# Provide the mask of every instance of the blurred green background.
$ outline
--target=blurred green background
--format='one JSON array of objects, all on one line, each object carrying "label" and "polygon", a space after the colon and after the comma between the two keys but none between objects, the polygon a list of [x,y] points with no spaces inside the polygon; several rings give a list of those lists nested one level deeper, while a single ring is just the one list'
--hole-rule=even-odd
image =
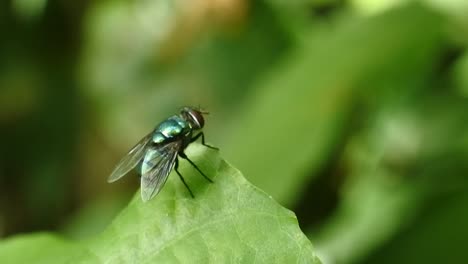
[{"label": "blurred green background", "polygon": [[159,122],[185,105],[201,106],[211,112],[206,121],[207,141],[221,148],[221,155],[243,172],[249,180],[296,213],[302,230],[308,235],[324,263],[464,263],[468,258],[468,47],[468,2],[461,0],[428,0],[424,1],[394,0],[302,0],[290,1],[268,0],[123,0],[89,1],[7,0],[0,3],[0,237],[42,230],[55,230],[71,238],[83,239],[100,232],[125,205],[138,187],[136,175],[111,186],[105,181],[113,167],[128,149]]}]

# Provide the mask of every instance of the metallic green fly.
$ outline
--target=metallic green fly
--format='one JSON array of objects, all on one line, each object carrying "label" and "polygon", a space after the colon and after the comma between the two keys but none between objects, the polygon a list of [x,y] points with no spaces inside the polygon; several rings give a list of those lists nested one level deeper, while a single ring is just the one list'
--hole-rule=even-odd
[{"label": "metallic green fly", "polygon": [[204,174],[187,156],[184,151],[187,146],[201,137],[202,143],[205,146],[217,150],[217,148],[205,144],[205,140],[204,133],[201,131],[204,125],[204,120],[203,115],[208,113],[189,107],[183,107],[179,114],[168,118],[162,122],[152,131],[142,139],[130,150],[126,156],[122,158],[109,177],[108,182],[114,182],[127,174],[131,170],[138,166],[141,177],[141,196],[143,201],[147,201],[158,194],[165,183],[172,169],[175,168],[175,170],[192,197],[194,196],[191,190],[178,170],[179,161],[179,157],[186,160],[210,183],[214,182]]}]

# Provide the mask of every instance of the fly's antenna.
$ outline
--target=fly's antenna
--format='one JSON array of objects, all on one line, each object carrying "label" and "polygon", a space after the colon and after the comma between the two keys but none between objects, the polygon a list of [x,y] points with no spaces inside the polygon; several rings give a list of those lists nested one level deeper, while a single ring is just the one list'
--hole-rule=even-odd
[{"label": "fly's antenna", "polygon": [[205,115],[209,115],[209,112],[205,110],[202,109],[199,103],[198,108],[198,112],[200,112],[200,113]]}]

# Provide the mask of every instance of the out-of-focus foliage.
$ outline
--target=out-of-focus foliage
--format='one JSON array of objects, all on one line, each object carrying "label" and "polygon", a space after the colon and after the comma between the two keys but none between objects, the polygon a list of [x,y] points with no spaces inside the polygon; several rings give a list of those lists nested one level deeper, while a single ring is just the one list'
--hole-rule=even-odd
[{"label": "out-of-focus foliage", "polygon": [[[184,186],[173,176],[168,182],[160,196],[144,204],[138,192],[130,203],[103,233],[92,239],[79,242],[72,242],[60,239],[51,234],[40,234],[8,239],[0,244],[0,259],[9,263],[42,263],[46,264],[61,263],[288,263],[321,264],[313,252],[311,243],[299,228],[294,214],[280,206],[269,196],[246,181],[239,171],[220,158],[217,152],[199,145],[187,152],[193,159],[217,183],[212,185],[193,181],[193,176],[189,182],[192,187],[196,187],[197,199],[191,199]],[[182,172],[192,168],[188,166],[182,166]],[[196,176],[197,171],[185,175]]]},{"label": "out-of-focus foliage", "polygon": [[221,148],[221,154],[239,168],[250,181],[296,213],[302,228],[309,236],[325,263],[462,263],[468,258],[464,245],[468,244],[465,228],[468,184],[468,108],[468,6],[464,0],[395,0],[375,1],[299,0],[291,1],[269,0],[217,0],[79,1],[72,4],[61,1],[12,0],[0,2],[0,139],[0,234],[6,235],[35,230],[56,229],[73,238],[87,238],[103,229],[137,188],[138,181],[129,177],[121,183],[110,186],[104,180],[125,151],[159,122],[183,105],[200,105],[210,111],[205,128],[208,141]]},{"label": "out-of-focus foliage", "polygon": [[[378,87],[366,87],[366,78],[376,78],[387,79],[389,75],[397,77],[418,74],[421,69],[426,72],[424,65],[434,54],[439,31],[434,15],[416,10],[409,9],[365,22],[356,21],[359,25],[344,25],[335,31],[333,36],[317,34],[298,48],[290,58],[271,73],[243,108],[243,119],[236,123],[233,131],[234,137],[226,150],[232,157],[248,174],[257,175],[253,182],[269,190],[276,199],[288,203],[298,198],[297,193],[311,175],[300,173],[308,170],[312,175],[329,156],[329,151],[345,131],[346,124],[352,113],[352,108],[358,101],[357,95],[368,90],[377,100],[380,93],[386,92],[382,88],[377,91]],[[270,178],[281,178],[292,170],[297,172],[289,176],[287,181],[279,185]],[[248,145],[257,145],[256,149],[246,148],[236,143],[241,141]],[[412,62],[400,65],[402,57]],[[420,31],[421,26],[427,26],[430,30]],[[261,157],[262,163],[250,156]],[[270,144],[277,141],[289,144]],[[311,147],[304,148],[305,141]]]}]

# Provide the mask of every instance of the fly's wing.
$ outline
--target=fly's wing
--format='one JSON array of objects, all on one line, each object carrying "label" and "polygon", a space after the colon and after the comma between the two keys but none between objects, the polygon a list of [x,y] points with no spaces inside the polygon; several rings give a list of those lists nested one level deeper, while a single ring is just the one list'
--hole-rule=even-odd
[{"label": "fly's wing", "polygon": [[119,179],[125,175],[131,170],[136,167],[141,160],[142,160],[144,156],[146,151],[146,147],[151,140],[151,133],[150,133],[142,139],[123,157],[110,175],[107,180],[109,183],[113,182]]},{"label": "fly's wing", "polygon": [[141,166],[141,198],[146,202],[159,193],[159,192],[166,181],[175,164],[179,149],[181,145],[181,142],[175,141],[158,148],[152,148],[148,150]]}]

